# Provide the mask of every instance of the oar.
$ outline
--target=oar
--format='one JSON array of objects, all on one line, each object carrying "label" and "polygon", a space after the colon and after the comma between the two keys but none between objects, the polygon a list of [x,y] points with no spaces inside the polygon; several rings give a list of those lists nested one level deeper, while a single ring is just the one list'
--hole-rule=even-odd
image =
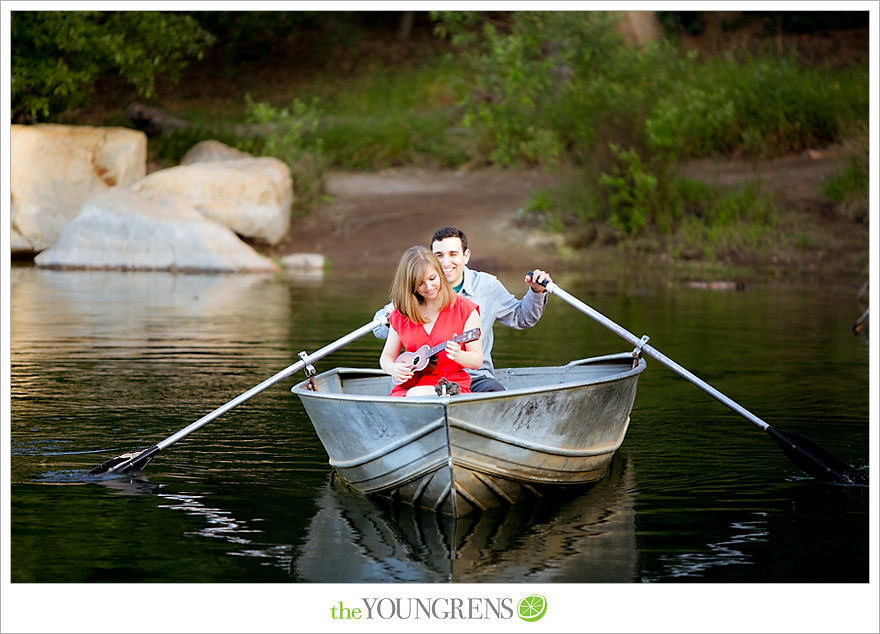
[{"label": "oar", "polygon": [[270,386],[310,365],[310,361],[319,359],[329,354],[368,333],[378,326],[387,324],[385,317],[376,319],[315,352],[309,356],[304,353],[300,353],[301,360],[274,375],[184,428],[153,446],[144,450],[125,453],[110,459],[89,471],[90,476],[110,473],[136,473],[142,471],[158,452],[190,434],[221,415],[261,392]]},{"label": "oar", "polygon": [[648,344],[646,336],[640,339],[586,304],[571,295],[553,282],[545,284],[547,291],[552,293],[605,326],[633,345],[642,352],[649,355],[729,407],[766,432],[773,438],[795,465],[807,473],[818,479],[848,484],[868,484],[867,476],[863,473],[803,436],[776,429]]}]

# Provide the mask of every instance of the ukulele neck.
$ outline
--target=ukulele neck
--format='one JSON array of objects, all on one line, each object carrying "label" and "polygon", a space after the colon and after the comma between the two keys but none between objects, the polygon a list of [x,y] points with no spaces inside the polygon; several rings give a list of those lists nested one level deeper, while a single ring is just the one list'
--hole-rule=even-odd
[{"label": "ukulele neck", "polygon": [[[465,343],[473,341],[479,338],[481,332],[479,328],[464,332],[460,335],[450,338],[457,343]],[[427,357],[431,357],[437,354],[445,348],[448,340],[429,349],[425,356]]]}]

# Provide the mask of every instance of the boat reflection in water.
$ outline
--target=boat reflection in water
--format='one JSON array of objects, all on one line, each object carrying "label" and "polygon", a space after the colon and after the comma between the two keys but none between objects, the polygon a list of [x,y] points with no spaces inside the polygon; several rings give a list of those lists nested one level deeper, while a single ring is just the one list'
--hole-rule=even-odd
[{"label": "boat reflection in water", "polygon": [[380,503],[347,488],[340,478],[333,479],[319,499],[320,509],[310,522],[305,540],[294,557],[291,572],[298,581],[321,582],[480,582],[503,583],[526,582],[631,582],[638,579],[638,553],[636,548],[633,467],[624,455],[616,456],[606,477],[594,484],[578,488],[576,495],[564,487],[557,498],[542,497],[533,504],[517,504],[458,519],[400,504]]}]

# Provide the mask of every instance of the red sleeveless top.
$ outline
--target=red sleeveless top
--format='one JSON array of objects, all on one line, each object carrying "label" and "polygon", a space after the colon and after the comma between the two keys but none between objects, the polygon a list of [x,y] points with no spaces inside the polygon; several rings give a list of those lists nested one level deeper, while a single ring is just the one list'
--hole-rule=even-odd
[{"label": "red sleeveless top", "polygon": [[[411,321],[393,308],[389,316],[389,323],[398,335],[405,350],[413,353],[426,343],[429,347],[434,347],[456,335],[464,332],[467,319],[475,309],[479,310],[477,304],[464,297],[454,294],[451,303],[439,313],[430,334],[426,332],[423,324]],[[437,356],[437,365],[431,373],[425,371],[420,377],[415,385],[436,385],[443,377],[458,384],[462,393],[469,392],[471,378],[460,364],[449,360],[444,349]],[[405,396],[407,389],[395,384],[391,392],[390,396]]]}]

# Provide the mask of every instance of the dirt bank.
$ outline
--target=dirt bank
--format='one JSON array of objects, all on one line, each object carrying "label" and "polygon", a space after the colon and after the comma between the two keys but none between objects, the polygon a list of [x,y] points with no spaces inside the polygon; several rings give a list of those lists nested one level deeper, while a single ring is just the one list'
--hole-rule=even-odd
[{"label": "dirt bank", "polygon": [[[434,171],[408,168],[369,173],[331,173],[327,179],[328,201],[293,224],[288,238],[272,251],[274,256],[297,252],[324,253],[334,268],[394,268],[402,250],[414,244],[426,244],[434,230],[445,225],[459,226],[469,235],[473,267],[489,270],[523,270],[536,266],[552,270],[615,260],[621,252],[620,246],[596,247],[578,251],[567,247],[564,235],[546,233],[517,221],[534,190],[554,186],[554,177],[538,170]],[[868,227],[840,213],[821,193],[821,185],[839,165],[839,156],[831,149],[759,162],[703,160],[680,165],[683,175],[719,186],[732,186],[752,182],[777,196],[786,211],[779,232],[796,232],[804,237],[801,245],[780,245],[768,254],[734,254],[721,262],[677,262],[664,252],[643,255],[656,266],[671,267],[693,278],[707,271],[742,277],[814,277],[855,282],[867,277]]]},{"label": "dirt bank", "polygon": [[281,247],[280,253],[317,252],[324,254],[335,268],[394,268],[404,249],[415,244],[427,244],[436,229],[448,225],[461,227],[468,236],[475,266],[489,270],[536,265],[549,259],[560,261],[552,246],[559,242],[560,237],[516,227],[517,212],[528,200],[535,189],[549,186],[552,177],[539,171],[525,170],[433,171],[407,168],[370,173],[331,173],[326,181],[329,199],[307,217],[294,222],[289,237]]}]

